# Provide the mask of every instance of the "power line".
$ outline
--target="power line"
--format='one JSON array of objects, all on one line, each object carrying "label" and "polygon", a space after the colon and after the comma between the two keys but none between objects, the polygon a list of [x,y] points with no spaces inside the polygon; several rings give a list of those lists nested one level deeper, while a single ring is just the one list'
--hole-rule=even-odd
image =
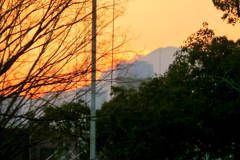
[{"label": "power line", "polygon": [[112,60],[111,64],[112,62],[111,71],[111,88],[113,85],[112,86],[113,80],[113,69],[114,65],[113,67],[114,59],[113,55],[114,53],[114,43],[115,29],[115,0],[113,0],[113,16],[112,14],[113,18],[113,21],[112,25],[113,23],[112,28]]}]

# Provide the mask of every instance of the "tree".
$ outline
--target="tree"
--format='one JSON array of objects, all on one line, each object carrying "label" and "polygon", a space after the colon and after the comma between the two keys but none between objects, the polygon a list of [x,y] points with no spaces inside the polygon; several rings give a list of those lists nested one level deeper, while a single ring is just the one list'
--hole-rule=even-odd
[{"label": "tree", "polygon": [[[16,155],[9,152],[13,150],[8,148],[28,149],[29,145],[21,142],[18,145],[14,139],[16,132],[34,127],[30,125],[30,121],[38,118],[42,113],[44,107],[56,104],[63,92],[80,88],[91,83],[91,63],[90,59],[91,53],[91,0],[19,0],[15,1],[9,0],[0,0],[1,4],[0,11],[0,80],[1,84],[0,89],[0,156],[6,159],[11,159]],[[127,0],[121,0],[115,3],[115,17],[110,17],[113,7],[112,1],[105,0],[98,3],[98,30],[97,34],[98,38],[97,71],[97,79],[99,79],[102,72],[110,67],[112,49],[111,40],[112,36],[109,26],[116,18],[123,14],[124,8]],[[127,48],[127,43],[130,38],[122,31],[115,31],[115,35],[119,38],[115,39],[114,48],[114,54],[123,53],[130,50]],[[80,97],[65,97],[66,101],[71,101]],[[119,62],[119,58],[114,62]],[[37,117],[30,117],[33,115]]]},{"label": "tree", "polygon": [[206,23],[205,26],[197,32],[189,37],[181,51],[177,53],[176,61],[174,63],[169,69],[167,76],[171,77],[175,77],[167,80],[172,84],[176,84],[181,85],[183,89],[182,94],[178,96],[183,100],[185,96],[189,97],[187,102],[192,105],[183,105],[184,110],[192,108],[190,113],[195,117],[200,135],[195,137],[194,143],[203,153],[207,153],[213,157],[211,158],[229,158],[230,155],[236,159],[239,159],[239,138],[235,135],[240,133],[235,122],[239,120],[239,89],[239,84],[235,83],[239,81],[239,73],[238,66],[240,58],[239,51],[239,41],[228,40],[226,36],[215,36],[213,30],[208,29]]},{"label": "tree", "polygon": [[[51,152],[52,156],[57,155],[61,155],[65,152],[72,153],[71,158],[75,157],[76,160],[78,156],[82,159],[88,159],[89,155],[89,142],[90,120],[90,108],[82,101],[77,102],[79,103],[72,102],[64,104],[58,107],[49,106],[45,108],[43,115],[39,119],[32,122],[35,127],[31,128],[38,131],[31,135],[31,139],[32,139],[31,143],[35,143],[39,146],[46,143],[51,147],[50,149],[54,152]],[[31,153],[32,159],[37,159],[36,153]],[[72,144],[68,147],[67,144]]]},{"label": "tree", "polygon": [[239,0],[212,0],[213,3],[215,7],[219,10],[223,11],[224,13],[222,17],[223,21],[224,20],[226,19],[228,23],[233,24],[234,24],[239,21],[240,13],[240,4]]},{"label": "tree", "polygon": [[98,123],[98,141],[102,141],[99,145],[99,151],[104,159],[144,159],[215,159],[219,158],[226,159],[239,159],[240,148],[239,147],[240,141],[239,137],[240,131],[236,122],[239,122],[240,112],[239,103],[240,98],[239,81],[239,72],[238,65],[240,61],[239,46],[239,41],[228,40],[226,36],[216,36],[212,30],[208,28],[207,23],[204,23],[204,27],[190,36],[185,42],[184,46],[176,54],[176,59],[165,74],[141,85],[138,90],[130,90],[114,89],[115,97],[110,101],[104,104],[99,114]]}]

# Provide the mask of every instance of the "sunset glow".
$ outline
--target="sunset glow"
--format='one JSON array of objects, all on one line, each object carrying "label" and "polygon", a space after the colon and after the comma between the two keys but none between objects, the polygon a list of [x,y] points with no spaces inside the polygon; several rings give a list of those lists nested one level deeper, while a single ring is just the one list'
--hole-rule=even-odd
[{"label": "sunset glow", "polygon": [[[27,90],[27,92],[23,92],[22,95],[35,95],[32,97],[37,98],[48,92],[54,92],[63,90],[63,89],[67,91],[77,89],[87,85],[91,84],[91,74],[89,66],[91,65],[90,57],[83,59],[78,58],[74,59],[63,68],[61,68],[61,63],[53,68],[49,69],[49,73],[47,73],[39,79],[39,83],[47,82],[49,84],[53,81],[53,84],[35,88],[30,89],[32,90]],[[99,80],[103,72],[112,68],[115,69],[117,64],[123,61],[127,61],[131,62],[135,60],[138,56],[147,54],[147,52],[127,52],[125,53],[114,54],[114,60],[112,65],[111,54],[100,59],[97,63],[97,68],[96,79]],[[19,60],[5,76],[4,85],[5,88],[16,85],[20,83],[25,80],[28,75],[31,66],[34,61],[29,62],[23,59],[24,60]],[[53,73],[57,73],[58,71],[58,76],[66,76],[66,79],[72,79],[72,83],[65,85],[70,82],[66,80],[66,83],[63,82],[61,83],[54,84],[54,80]],[[27,88],[32,86],[31,82],[25,86]],[[80,65],[78,63],[85,60],[85,63]],[[86,73],[79,73],[79,70],[83,71],[86,70]],[[9,94],[13,91],[11,90],[8,92],[5,91],[5,94]],[[38,72],[38,69],[37,69],[32,72]],[[52,79],[48,78],[52,76]],[[46,62],[41,62],[44,64]],[[78,74],[78,76],[75,75]]]},{"label": "sunset glow", "polygon": [[[49,92],[59,92],[72,90],[80,88],[91,83],[91,6],[91,1],[61,0],[40,0],[38,1],[30,1],[25,3],[9,1],[5,1],[2,12],[6,13],[3,18],[1,31],[3,36],[0,37],[1,61],[1,85],[0,94],[7,96],[14,94],[19,94],[26,97],[37,98]],[[122,14],[127,0],[121,0],[116,3],[116,12],[115,17],[112,17],[112,11],[113,5],[112,1],[106,0],[98,3],[97,50],[97,80],[101,77],[102,72],[116,66],[120,61],[128,61],[136,59],[138,52],[133,51],[129,44],[132,37],[127,35],[123,29],[119,30],[116,29],[114,35],[114,46],[112,43],[112,21]],[[18,10],[13,10],[10,8],[21,8]],[[13,30],[8,29],[13,25]]]},{"label": "sunset glow", "polygon": [[[80,88],[91,83],[91,13],[91,1],[65,0],[50,0],[24,1],[26,2],[6,0],[2,5],[1,11],[4,15],[0,24],[3,28],[0,28],[1,35],[0,40],[0,67],[1,85],[0,94],[7,96],[14,94],[37,98],[48,92],[59,92],[72,90]],[[184,0],[180,1],[176,0],[169,1],[163,0],[149,2],[136,0],[132,1],[124,0],[116,1],[115,12],[115,17],[113,17],[113,1],[109,0],[98,1],[97,38],[97,73],[96,77],[99,81],[103,72],[113,69],[122,61],[132,62],[140,55],[145,55],[158,48],[171,46],[180,47],[185,39],[201,27],[203,22],[208,22],[211,29],[215,30],[217,35],[226,35],[231,39],[238,39],[239,29],[239,24],[232,26],[221,20],[222,12],[215,8],[210,0]],[[113,19],[115,27],[113,32]]]}]

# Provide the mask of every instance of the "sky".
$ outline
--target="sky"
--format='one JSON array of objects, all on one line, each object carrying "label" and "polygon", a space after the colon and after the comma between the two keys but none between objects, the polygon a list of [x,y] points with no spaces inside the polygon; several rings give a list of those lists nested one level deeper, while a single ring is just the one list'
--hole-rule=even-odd
[{"label": "sky", "polygon": [[216,34],[220,36],[225,35],[230,39],[238,39],[240,31],[240,25],[238,24],[234,26],[228,24],[221,19],[223,12],[216,9],[213,5],[212,0],[146,0],[131,0],[128,5],[124,16],[119,18],[115,23],[131,30],[137,38],[132,42],[132,46],[137,49],[144,49],[150,52],[158,48],[171,46],[175,47],[179,47],[183,45],[183,41],[187,39],[188,36],[195,32],[202,27],[203,22],[209,22],[209,28],[214,29]]}]

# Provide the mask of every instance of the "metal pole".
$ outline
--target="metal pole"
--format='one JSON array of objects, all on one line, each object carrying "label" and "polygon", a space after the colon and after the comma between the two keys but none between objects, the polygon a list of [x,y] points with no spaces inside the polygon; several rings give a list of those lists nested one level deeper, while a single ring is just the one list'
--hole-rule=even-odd
[{"label": "metal pole", "polygon": [[92,0],[92,74],[91,93],[91,109],[90,128],[90,160],[95,160],[96,158],[96,120],[96,25],[97,17],[96,12],[97,0]]}]

